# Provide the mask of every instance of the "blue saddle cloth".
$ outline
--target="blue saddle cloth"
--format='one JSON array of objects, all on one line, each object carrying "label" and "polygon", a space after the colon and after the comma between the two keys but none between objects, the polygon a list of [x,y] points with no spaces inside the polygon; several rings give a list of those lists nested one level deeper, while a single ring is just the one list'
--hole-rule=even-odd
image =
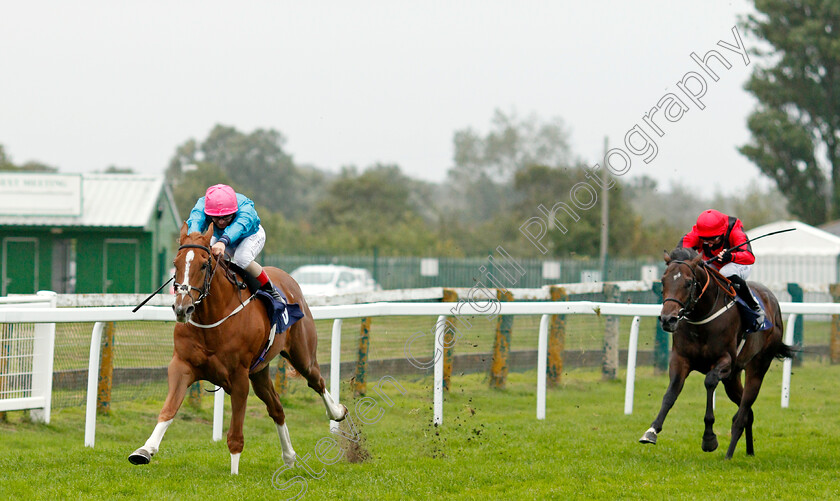
[{"label": "blue saddle cloth", "polygon": [[281,333],[285,331],[304,316],[301,307],[296,303],[289,304],[285,295],[281,290],[275,287],[275,289],[283,299],[283,302],[276,301],[268,292],[260,290],[256,290],[256,295],[262,300],[266,307],[269,319],[273,328],[276,326],[276,332]]},{"label": "blue saddle cloth", "polygon": [[747,326],[744,332],[748,333],[766,330],[771,328],[773,324],[766,312],[765,304],[758,294],[753,293],[753,295],[756,299],[761,307],[765,312],[765,317],[764,322],[760,325],[756,323],[758,317],[757,313],[752,310],[741,297],[736,295],[735,299],[742,319],[743,324]]},{"label": "blue saddle cloth", "polygon": [[250,368],[251,373],[264,360],[273,343],[274,338],[277,333],[281,333],[285,331],[305,315],[299,305],[295,303],[289,304],[285,295],[281,290],[275,287],[277,291],[283,299],[282,303],[276,300],[267,292],[260,290],[256,291],[255,295],[261,299],[265,305],[271,325],[271,331],[268,341],[258,357],[252,364]]}]

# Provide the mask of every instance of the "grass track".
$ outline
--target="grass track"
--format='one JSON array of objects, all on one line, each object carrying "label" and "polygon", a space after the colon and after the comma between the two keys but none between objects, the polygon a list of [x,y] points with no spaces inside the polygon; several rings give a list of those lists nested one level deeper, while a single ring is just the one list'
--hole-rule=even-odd
[{"label": "grass track", "polygon": [[[293,381],[291,394],[283,398],[292,439],[299,457],[310,454],[309,464],[324,473],[321,479],[306,478],[306,499],[698,499],[712,496],[739,499],[835,499],[840,497],[840,420],[840,367],[811,363],[795,370],[790,409],[779,408],[781,364],[775,362],[755,406],[755,457],[746,457],[742,438],[732,462],[723,459],[728,442],[728,426],[736,407],[719,395],[715,428],[721,444],[717,452],[703,453],[700,449],[704,394],[702,377],[692,373],[655,446],[644,446],[636,442],[655,416],[667,383],[667,376],[653,376],[648,368],[639,368],[634,414],[623,415],[624,380],[601,382],[598,371],[578,370],[565,374],[562,388],[549,391],[546,421],[535,421],[535,373],[512,374],[506,391],[487,390],[483,375],[457,377],[444,406],[444,427],[431,426],[431,377],[397,377],[407,391],[405,395],[389,391],[395,407],[385,407],[381,421],[361,427],[371,459],[363,463],[340,462],[324,467],[314,458],[315,444],[329,432],[321,401],[299,380]],[[22,413],[10,413],[10,423],[0,424],[0,492],[10,499],[115,499],[144,497],[150,499],[287,499],[294,491],[281,492],[272,488],[272,477],[281,465],[277,434],[260,401],[251,399],[245,425],[245,446],[238,476],[229,476],[229,455],[224,442],[211,442],[211,399],[208,395],[201,410],[182,409],[149,466],[131,466],[126,456],[145,441],[153,428],[164,394],[159,399],[115,404],[111,416],[98,418],[96,449],[83,448],[84,414],[80,407],[55,411],[50,426],[22,422]],[[306,473],[297,468],[278,475],[278,484]]]}]

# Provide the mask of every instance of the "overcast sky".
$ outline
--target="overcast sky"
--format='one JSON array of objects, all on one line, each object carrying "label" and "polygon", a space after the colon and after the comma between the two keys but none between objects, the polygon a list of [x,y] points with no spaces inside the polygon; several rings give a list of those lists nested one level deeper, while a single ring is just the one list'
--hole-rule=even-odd
[{"label": "overcast sky", "polygon": [[[744,122],[756,101],[741,88],[758,61],[745,62],[737,53],[717,45],[720,40],[734,46],[733,25],[753,7],[746,1],[440,1],[272,2],[168,1],[125,2],[77,0],[71,2],[3,1],[0,13],[0,140],[15,164],[35,159],[70,173],[103,170],[111,164],[145,173],[162,174],[176,147],[191,137],[201,141],[218,122],[248,133],[256,128],[273,128],[287,136],[286,150],[297,162],[335,171],[345,164],[366,167],[376,162],[396,163],[410,176],[440,182],[452,164],[452,132],[468,127],[487,133],[494,110],[564,120],[576,155],[588,164],[602,163],[604,137],[609,135],[611,146],[622,146],[625,134],[636,124],[652,134],[642,117],[669,92],[681,97],[690,109],[675,123],[656,117],[664,136],[655,138],[659,153],[647,165],[636,155],[626,178],[647,174],[663,181],[697,185],[704,196],[719,191],[730,194],[761,175],[735,148],[750,139]],[[708,82],[702,110],[679,89],[676,83],[693,70]],[[732,68],[711,62],[720,79],[715,83],[689,56],[693,51],[702,57],[713,48],[726,58]],[[740,32],[748,49],[757,43]]]}]

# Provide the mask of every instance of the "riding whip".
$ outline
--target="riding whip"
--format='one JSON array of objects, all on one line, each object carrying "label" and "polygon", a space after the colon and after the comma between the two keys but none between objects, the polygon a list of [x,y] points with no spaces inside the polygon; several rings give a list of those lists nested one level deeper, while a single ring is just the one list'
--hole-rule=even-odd
[{"label": "riding whip", "polygon": [[132,310],[132,313],[135,313],[153,297],[157,294],[167,285],[173,280],[174,280],[174,276],[173,276],[156,290],[155,292],[150,295]]},{"label": "riding whip", "polygon": [[[751,242],[767,236],[778,234],[795,230],[797,228],[789,228],[772,232],[750,239],[749,239],[742,243],[728,249],[725,251],[731,251],[743,246]],[[715,257],[703,262],[706,264],[709,264],[718,258],[716,257]]]}]

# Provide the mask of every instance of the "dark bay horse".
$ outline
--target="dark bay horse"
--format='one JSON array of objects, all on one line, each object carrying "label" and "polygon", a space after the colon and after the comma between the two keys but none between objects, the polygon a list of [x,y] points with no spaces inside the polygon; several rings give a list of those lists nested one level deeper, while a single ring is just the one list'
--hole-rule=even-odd
[{"label": "dark bay horse", "polygon": [[[660,412],[639,442],[655,444],[666,416],[680,394],[689,371],[697,371],[706,375],[705,386],[707,392],[704,433],[702,440],[702,450],[708,452],[716,450],[718,442],[713,429],[714,419],[713,404],[714,392],[719,382],[723,382],[727,396],[739,407],[732,421],[730,444],[725,457],[730,460],[741,435],[745,434],[747,455],[754,455],[752,428],[754,418],[752,406],[757,397],[764,377],[774,358],[782,359],[793,357],[796,350],[783,343],[783,322],[777,299],[765,286],[750,282],[750,288],[763,300],[767,317],[774,324],[769,329],[746,334],[729,281],[703,262],[702,258],[692,249],[677,248],[669,254],[665,253],[666,269],[662,277],[663,306],[659,317],[664,330],[674,334],[669,366],[670,383],[663,398]],[[746,378],[742,386],[740,375],[743,370]]]},{"label": "dark bay horse", "polygon": [[263,303],[238,287],[210,251],[210,241],[213,231],[213,225],[203,234],[196,232],[188,235],[186,222],[181,228],[180,247],[175,259],[176,298],[173,306],[177,321],[174,331],[174,354],[168,368],[168,394],[152,434],[143,446],[128,457],[133,464],[147,464],[158,449],[165,433],[181,405],[189,386],[199,380],[206,380],[224,389],[231,397],[232,412],[227,440],[231,458],[231,474],[238,474],[239,458],[244,446],[243,424],[250,381],[255,393],[264,403],[277,428],[284,463],[291,466],[296,458],[285,421],[284,411],[269,375],[269,363],[279,354],[288,359],[293,367],[307,380],[309,386],[322,397],[329,417],[339,422],[348,414],[346,407],[335,402],[326,390],[316,357],[317,335],[312,315],[297,283],[286,273],[276,268],[264,268],[272,282],[285,293],[289,303],[298,303],[305,316],[284,332],[277,334],[262,362],[256,363],[270,339],[270,323]]}]

